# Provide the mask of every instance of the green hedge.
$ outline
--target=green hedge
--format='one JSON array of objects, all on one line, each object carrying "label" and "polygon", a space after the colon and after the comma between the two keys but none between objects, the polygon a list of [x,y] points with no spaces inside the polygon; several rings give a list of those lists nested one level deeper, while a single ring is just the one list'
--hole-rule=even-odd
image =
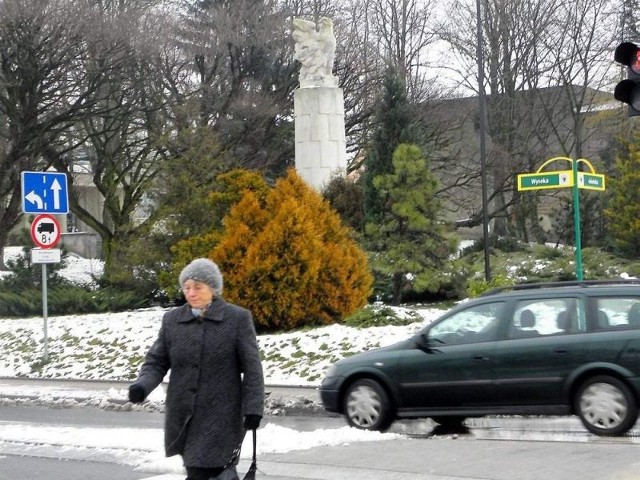
[{"label": "green hedge", "polygon": [[[108,288],[92,291],[81,287],[71,286],[51,288],[47,293],[47,310],[50,315],[61,315],[131,310],[148,306],[148,301],[133,292],[124,292]],[[42,314],[42,291],[38,289],[25,289],[18,292],[12,291],[6,291],[0,292],[0,316],[9,317],[32,316]]]}]

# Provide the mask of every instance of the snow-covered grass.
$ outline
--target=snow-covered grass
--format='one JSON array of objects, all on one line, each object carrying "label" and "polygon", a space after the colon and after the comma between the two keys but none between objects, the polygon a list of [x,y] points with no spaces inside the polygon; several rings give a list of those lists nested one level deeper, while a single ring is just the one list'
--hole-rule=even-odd
[{"label": "snow-covered grass", "polygon": [[[44,321],[43,317],[0,319],[0,376],[15,377],[37,377],[67,379],[128,380],[135,378],[142,358],[156,336],[165,308],[152,308],[126,312],[56,316],[47,318],[47,346],[49,362],[44,362]],[[437,308],[415,309],[421,320],[406,326],[385,326],[362,329],[341,325],[334,325],[287,333],[260,335],[258,339],[267,383],[282,385],[318,385],[326,368],[339,359],[357,352],[391,344],[406,338],[443,313]],[[73,257],[61,271],[67,278],[86,283],[101,267],[98,261]],[[397,307],[398,316],[414,308]],[[10,255],[20,254],[8,248]]]},{"label": "snow-covered grass", "polygon": [[[12,319],[0,319],[0,376],[17,376],[67,379],[128,380],[135,378],[141,359],[156,337],[164,309],[153,308],[128,312],[56,316],[47,318],[48,348],[49,363],[44,363],[44,319],[39,317]],[[406,326],[387,326],[362,329],[339,325],[334,325],[288,333],[259,335],[258,339],[267,383],[285,385],[318,385],[325,369],[334,362],[353,353],[394,343],[406,338],[444,312],[437,309],[421,309],[420,313],[423,320]]]}]

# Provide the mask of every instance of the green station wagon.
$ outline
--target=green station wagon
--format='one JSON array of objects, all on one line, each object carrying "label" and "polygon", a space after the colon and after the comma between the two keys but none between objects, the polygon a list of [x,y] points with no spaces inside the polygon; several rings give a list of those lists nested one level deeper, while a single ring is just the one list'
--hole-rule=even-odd
[{"label": "green station wagon", "polygon": [[598,435],[613,436],[625,434],[637,421],[640,398],[640,282],[622,281],[567,282],[522,285],[492,292],[457,306],[414,336],[394,345],[361,353],[337,362],[328,371],[321,385],[320,393],[325,409],[345,415],[349,424],[360,429],[385,431],[397,418],[431,418],[439,424],[457,424],[467,418],[489,415],[578,415],[587,430]]}]

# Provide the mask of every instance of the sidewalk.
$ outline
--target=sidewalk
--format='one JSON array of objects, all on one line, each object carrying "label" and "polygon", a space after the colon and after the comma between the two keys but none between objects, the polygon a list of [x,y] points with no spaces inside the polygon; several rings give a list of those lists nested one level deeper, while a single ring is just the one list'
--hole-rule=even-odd
[{"label": "sidewalk", "polygon": [[[504,441],[465,439],[452,437],[432,439],[403,439],[379,442],[365,442],[337,447],[321,447],[282,454],[269,454],[258,457],[258,480],[485,480],[564,480],[568,479],[593,480],[640,480],[640,459],[637,454],[638,445],[600,442],[580,443]],[[184,475],[167,475],[151,476],[143,480],[184,480]],[[249,462],[241,462],[238,468],[240,480],[245,475]]]}]

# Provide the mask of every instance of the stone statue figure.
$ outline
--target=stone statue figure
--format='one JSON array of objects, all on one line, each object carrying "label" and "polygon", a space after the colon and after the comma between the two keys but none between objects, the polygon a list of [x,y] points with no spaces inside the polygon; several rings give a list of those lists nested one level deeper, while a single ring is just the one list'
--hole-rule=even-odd
[{"label": "stone statue figure", "polygon": [[319,21],[317,27],[314,22],[298,18],[293,18],[293,29],[292,36],[295,42],[295,57],[301,64],[299,79],[301,87],[318,86],[337,86],[337,79],[332,74],[335,55],[336,42],[333,32],[333,23],[330,18],[322,17]]}]

